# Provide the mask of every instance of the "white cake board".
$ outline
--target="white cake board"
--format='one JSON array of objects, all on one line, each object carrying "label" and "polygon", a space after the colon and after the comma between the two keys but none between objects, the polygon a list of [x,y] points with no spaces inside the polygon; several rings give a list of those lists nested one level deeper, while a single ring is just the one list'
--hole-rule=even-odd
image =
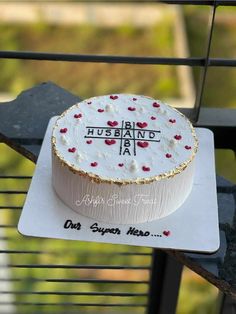
[{"label": "white cake board", "polygon": [[[51,143],[50,145],[52,127],[57,117],[53,117],[50,121],[42,146],[32,181],[27,196],[19,222],[18,229],[21,234],[29,236],[99,242],[118,244],[123,244],[190,251],[211,252],[216,251],[219,247],[218,207],[217,202],[213,135],[211,131],[206,129],[196,129],[200,144],[199,151],[196,158],[196,173],[192,192],[184,204],[174,213],[164,218],[147,223],[123,225],[119,224],[110,224],[97,221],[83,216],[75,212],[69,208],[58,198],[53,189],[51,183]],[[112,233],[107,233],[103,234],[90,228],[92,226],[104,228],[109,228]],[[69,228],[64,228],[65,223],[68,219],[73,222],[75,229]],[[71,225],[68,221],[67,225]]]}]

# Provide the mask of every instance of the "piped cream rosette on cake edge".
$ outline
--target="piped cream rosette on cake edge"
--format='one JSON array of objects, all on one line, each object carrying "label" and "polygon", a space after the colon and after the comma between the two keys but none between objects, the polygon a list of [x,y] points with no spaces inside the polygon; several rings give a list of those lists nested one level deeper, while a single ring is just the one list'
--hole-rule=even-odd
[{"label": "piped cream rosette on cake edge", "polygon": [[52,184],[59,198],[72,209],[85,216],[109,223],[117,223],[122,224],[147,222],[167,216],[176,210],[185,200],[191,191],[193,185],[195,156],[197,151],[198,143],[194,129],[188,119],[177,110],[162,102],[148,97],[136,95],[119,94],[94,97],[76,104],[64,112],[57,120],[53,129],[52,140]]}]

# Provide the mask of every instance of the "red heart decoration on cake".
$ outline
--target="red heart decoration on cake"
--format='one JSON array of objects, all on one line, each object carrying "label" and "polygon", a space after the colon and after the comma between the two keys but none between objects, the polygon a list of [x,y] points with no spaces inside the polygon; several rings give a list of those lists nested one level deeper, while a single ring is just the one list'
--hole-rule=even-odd
[{"label": "red heart decoration on cake", "polygon": [[123,167],[125,165],[123,163],[119,163],[118,165],[119,167]]},{"label": "red heart decoration on cake", "polygon": [[173,137],[177,140],[181,140],[182,138],[182,136],[180,135],[176,135]]},{"label": "red heart decoration on cake", "polygon": [[108,125],[113,127],[118,125],[118,122],[116,121],[108,121],[107,123]]},{"label": "red heart decoration on cake", "polygon": [[74,118],[81,118],[82,116],[82,114],[74,114]]},{"label": "red heart decoration on cake", "polygon": [[144,128],[148,126],[149,125],[145,122],[137,122],[136,125],[140,128]]},{"label": "red heart decoration on cake", "polygon": [[117,142],[113,139],[109,140],[110,139],[106,139],[105,142],[107,145],[112,145],[116,143]]},{"label": "red heart decoration on cake", "polygon": [[145,166],[143,166],[142,169],[144,171],[150,171],[150,168]]},{"label": "red heart decoration on cake", "polygon": [[66,133],[68,129],[66,128],[62,128],[61,130],[60,128],[60,133]]},{"label": "red heart decoration on cake", "polygon": [[69,147],[68,152],[74,153],[76,150],[76,148],[74,147],[70,148]]},{"label": "red heart decoration on cake", "polygon": [[174,119],[169,119],[169,122],[174,124],[175,122],[176,124],[176,120]]},{"label": "red heart decoration on cake", "polygon": [[114,100],[118,99],[118,96],[116,95],[112,95],[111,94],[110,99]]},{"label": "red heart decoration on cake", "polygon": [[149,143],[145,141],[144,142],[140,141],[138,141],[137,144],[139,147],[145,148],[149,146]]},{"label": "red heart decoration on cake", "polygon": [[154,102],[153,105],[154,108],[159,108],[160,106],[161,105],[156,102]]},{"label": "red heart decoration on cake", "polygon": [[170,231],[168,230],[164,230],[163,232],[163,236],[164,234],[167,238],[170,234]]},{"label": "red heart decoration on cake", "polygon": [[171,154],[167,153],[166,156],[166,158],[171,158],[173,156]]},{"label": "red heart decoration on cake", "polygon": [[104,109],[98,109],[97,111],[100,113],[104,112]]},{"label": "red heart decoration on cake", "polygon": [[138,98],[133,98],[133,101],[136,101],[137,99]]},{"label": "red heart decoration on cake", "polygon": [[156,120],[156,117],[152,116],[151,115],[151,120]]},{"label": "red heart decoration on cake", "polygon": [[190,150],[191,148],[192,147],[187,145],[186,144],[185,149]]},{"label": "red heart decoration on cake", "polygon": [[91,144],[92,142],[92,140],[87,140],[86,142],[87,144]]},{"label": "red heart decoration on cake", "polygon": [[97,162],[93,162],[90,164],[92,167],[95,167],[99,164]]},{"label": "red heart decoration on cake", "polygon": [[128,110],[131,111],[135,111],[137,109],[134,107],[128,107]]}]

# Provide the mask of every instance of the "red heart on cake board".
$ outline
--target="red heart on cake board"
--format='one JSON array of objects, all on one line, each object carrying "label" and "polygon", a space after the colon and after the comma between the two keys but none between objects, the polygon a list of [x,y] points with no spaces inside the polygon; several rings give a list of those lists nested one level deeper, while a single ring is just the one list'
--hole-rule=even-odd
[{"label": "red heart on cake board", "polygon": [[176,135],[173,137],[177,140],[181,140],[182,138],[182,136],[180,135]]},{"label": "red heart on cake board", "polygon": [[164,230],[163,232],[163,236],[164,234],[167,238],[170,234],[170,231],[168,230]]},{"label": "red heart on cake board", "polygon": [[76,118],[77,119],[82,117],[82,114],[74,114],[74,118]]},{"label": "red heart on cake board", "polygon": [[110,139],[106,139],[105,142],[107,145],[112,145],[116,143],[117,142],[113,139],[109,140]]},{"label": "red heart on cake board", "polygon": [[137,109],[134,107],[128,107],[128,110],[131,111],[135,111]]},{"label": "red heart on cake board", "polygon": [[145,141],[144,142],[140,141],[138,141],[137,144],[139,147],[144,148],[148,147],[149,145],[149,143]]},{"label": "red heart on cake board", "polygon": [[160,106],[161,105],[156,102],[154,102],[153,105],[154,108],[159,108]]},{"label": "red heart on cake board", "polygon": [[118,124],[118,122],[116,121],[107,121],[107,124],[112,127],[119,125]]},{"label": "red heart on cake board", "polygon": [[145,122],[137,122],[136,125],[140,128],[144,128],[148,126],[149,125]]},{"label": "red heart on cake board", "polygon": [[188,150],[192,149],[191,148],[191,146],[185,145],[185,149]]},{"label": "red heart on cake board", "polygon": [[62,128],[61,130],[60,128],[60,133],[66,133],[68,129],[66,128]]},{"label": "red heart on cake board", "polygon": [[76,148],[74,147],[70,148],[69,147],[68,152],[74,153],[76,150]]},{"label": "red heart on cake board", "polygon": [[116,95],[112,95],[111,94],[110,99],[114,100],[118,99],[118,96]]}]

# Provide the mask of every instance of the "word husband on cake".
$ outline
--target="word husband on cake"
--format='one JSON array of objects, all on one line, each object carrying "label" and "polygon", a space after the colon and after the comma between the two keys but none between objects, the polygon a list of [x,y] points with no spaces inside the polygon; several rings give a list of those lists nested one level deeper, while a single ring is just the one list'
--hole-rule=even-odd
[{"label": "word husband on cake", "polygon": [[110,145],[116,144],[116,140],[120,141],[119,150],[119,155],[132,155],[136,156],[136,148],[137,140],[141,140],[145,143],[152,142],[160,142],[160,130],[156,130],[142,129],[138,128],[135,124],[135,122],[126,121],[122,120],[121,127],[102,127],[104,126],[99,127],[87,126],[86,128],[87,134],[86,132],[85,138],[101,139],[107,139],[107,144]]}]

